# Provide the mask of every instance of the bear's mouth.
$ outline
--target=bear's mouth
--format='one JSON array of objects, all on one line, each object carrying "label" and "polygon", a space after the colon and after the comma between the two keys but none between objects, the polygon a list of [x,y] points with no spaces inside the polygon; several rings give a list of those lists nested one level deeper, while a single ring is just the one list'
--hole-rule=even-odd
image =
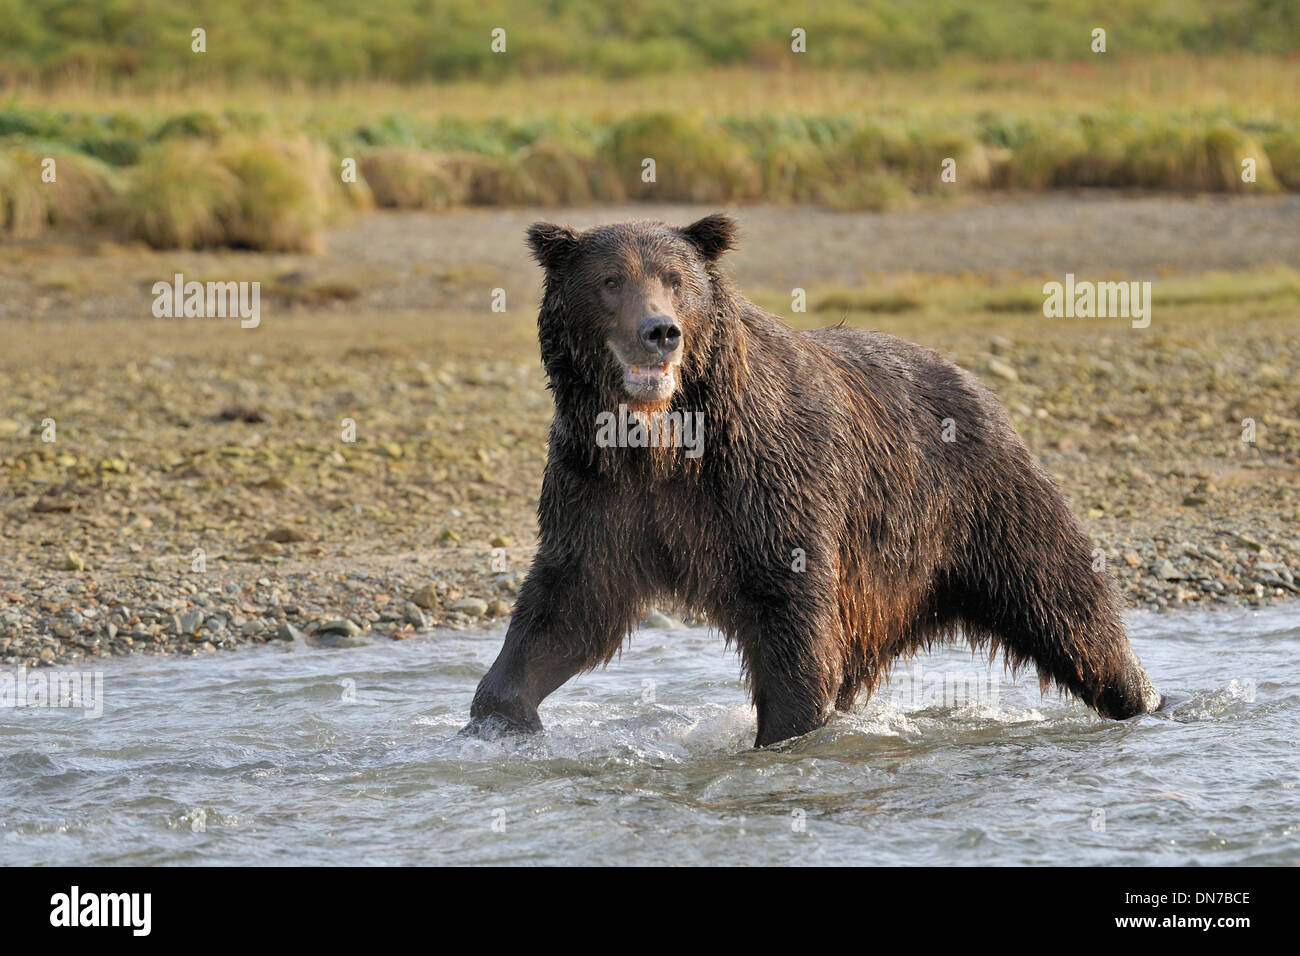
[{"label": "bear's mouth", "polygon": [[675,364],[670,361],[652,365],[640,365],[623,363],[623,386],[628,395],[636,400],[649,401],[661,400],[671,396],[676,388]]}]

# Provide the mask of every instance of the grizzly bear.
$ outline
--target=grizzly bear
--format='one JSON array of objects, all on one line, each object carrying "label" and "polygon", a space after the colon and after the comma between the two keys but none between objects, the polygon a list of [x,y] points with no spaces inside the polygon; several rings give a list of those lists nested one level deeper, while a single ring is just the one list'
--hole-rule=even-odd
[{"label": "grizzly bear", "polygon": [[[805,734],[880,685],[894,660],[956,635],[1016,666],[1033,663],[1044,691],[1052,683],[1076,695],[1103,716],[1120,720],[1155,709],[1162,702],[1127,640],[1113,583],[1093,567],[1092,546],[1050,476],[1035,462],[993,393],[935,351],[887,335],[843,327],[798,331],[745,300],[719,268],[720,255],[733,245],[737,224],[719,213],[680,229],[652,221],[610,225],[579,232],[553,224],[533,224],[527,238],[546,278],[538,322],[541,355],[555,407],[539,508],[539,548],[519,594],[502,650],[474,695],[469,730],[540,731],[538,704],[570,677],[612,660],[650,602],[666,600],[709,618],[737,648],[757,712],[757,747]],[[679,440],[685,422],[699,422],[698,448]]]}]

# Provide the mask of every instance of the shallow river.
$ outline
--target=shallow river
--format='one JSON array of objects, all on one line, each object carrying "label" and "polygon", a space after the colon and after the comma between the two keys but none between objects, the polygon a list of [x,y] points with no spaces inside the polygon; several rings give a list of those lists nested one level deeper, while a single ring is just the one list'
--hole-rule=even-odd
[{"label": "shallow river", "polygon": [[733,652],[704,631],[641,631],[610,669],[575,679],[541,707],[547,731],[538,738],[490,741],[458,738],[475,684],[495,655],[503,633],[448,633],[355,649],[267,648],[196,659],[128,659],[102,663],[102,701],[87,671],[85,695],[45,684],[67,707],[19,706],[15,679],[44,681],[56,671],[7,672],[8,706],[0,707],[0,864],[778,863],[929,864],[1297,864],[1300,860],[1300,605],[1254,613],[1144,615],[1130,618],[1133,641],[1159,688],[1176,701],[1169,711],[1123,723],[1102,722],[1078,703],[1040,694],[1032,674],[1011,678],[956,646],[899,667],[885,691],[806,738],[762,753],[750,749],[755,727]]}]

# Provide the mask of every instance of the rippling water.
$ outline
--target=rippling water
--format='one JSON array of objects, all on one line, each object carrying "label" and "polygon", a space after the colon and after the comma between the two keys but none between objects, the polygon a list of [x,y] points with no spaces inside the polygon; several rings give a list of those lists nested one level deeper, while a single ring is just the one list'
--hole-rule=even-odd
[{"label": "rippling water", "polygon": [[503,634],[448,633],[357,649],[269,648],[197,659],[134,659],[103,664],[103,716],[70,709],[0,707],[0,864],[776,863],[933,864],[1294,864],[1300,861],[1300,754],[1300,607],[1253,613],[1150,615],[1131,618],[1132,640],[1160,689],[1177,701],[1168,711],[1121,724],[1102,721],[1074,702],[1040,694],[1030,674],[1013,681],[956,647],[898,668],[886,692],[803,739],[763,753],[750,750],[755,724],[732,651],[703,631],[642,631],[610,669],[572,681],[542,706],[547,732],[536,739],[458,739],[475,683],[495,656]]}]

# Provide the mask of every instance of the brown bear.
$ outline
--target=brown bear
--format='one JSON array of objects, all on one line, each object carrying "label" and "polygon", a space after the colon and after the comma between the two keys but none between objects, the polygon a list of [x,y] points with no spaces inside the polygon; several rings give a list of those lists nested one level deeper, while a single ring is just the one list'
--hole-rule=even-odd
[{"label": "brown bear", "polygon": [[[757,747],[807,733],[881,683],[894,660],[956,635],[1016,666],[1033,663],[1044,691],[1053,681],[1108,718],[1124,719],[1159,707],[1160,698],[1126,639],[1113,582],[1093,568],[1092,547],[1050,476],[1035,462],[992,392],[934,351],[887,335],[841,327],[799,332],[745,300],[717,265],[737,234],[734,220],[718,213],[681,229],[650,221],[603,226],[583,232],[539,222],[527,237],[546,278],[538,322],[541,354],[555,406],[539,510],[539,549],[519,595],[503,648],[476,690],[468,730],[539,731],[538,704],[573,675],[611,661],[650,602],[668,600],[704,615],[738,646],[757,712]],[[695,443],[681,440],[690,423],[699,424]]]}]

